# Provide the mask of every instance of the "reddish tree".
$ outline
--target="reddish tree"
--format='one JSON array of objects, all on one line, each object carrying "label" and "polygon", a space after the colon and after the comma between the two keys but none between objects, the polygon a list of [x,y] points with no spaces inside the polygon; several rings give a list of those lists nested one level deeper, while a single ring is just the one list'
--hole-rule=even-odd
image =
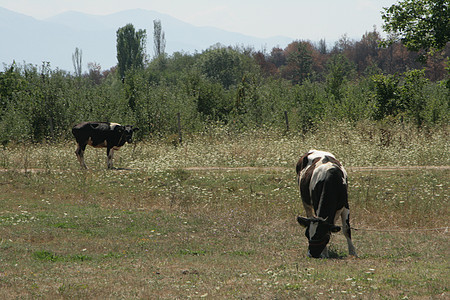
[{"label": "reddish tree", "polygon": [[294,41],[287,46],[284,52],[287,59],[287,63],[285,67],[283,67],[281,71],[282,77],[290,80],[294,83],[302,83],[305,79],[309,78],[313,75],[315,66],[314,65],[314,59],[313,61],[314,52],[318,52],[310,42],[306,41]]},{"label": "reddish tree", "polygon": [[267,60],[265,55],[260,51],[257,52],[253,54],[254,58],[259,66],[260,66],[262,74],[267,77],[270,76],[274,76],[279,73],[279,71],[275,64]]}]

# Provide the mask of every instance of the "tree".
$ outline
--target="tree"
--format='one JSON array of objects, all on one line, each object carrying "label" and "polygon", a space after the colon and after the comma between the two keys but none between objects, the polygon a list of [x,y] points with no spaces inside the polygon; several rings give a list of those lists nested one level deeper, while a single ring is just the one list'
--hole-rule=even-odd
[{"label": "tree", "polygon": [[424,121],[424,116],[426,104],[426,100],[427,96],[424,90],[424,88],[428,82],[425,76],[425,70],[424,69],[420,70],[411,70],[404,73],[404,81],[403,85],[400,90],[401,94],[401,107],[406,113],[415,122],[417,126],[422,126]]},{"label": "tree", "polygon": [[278,68],[286,64],[286,60],[287,60],[284,52],[283,49],[277,47],[272,49],[270,56],[268,60],[268,61],[272,63]]},{"label": "tree", "polygon": [[162,29],[161,21],[159,20],[155,20],[153,21],[154,25],[154,35],[153,33],[154,41],[154,47],[155,57],[159,57],[161,55],[165,53],[166,40],[165,39],[165,33]]},{"label": "tree", "polygon": [[291,80],[294,84],[302,83],[306,79],[311,76],[313,69],[313,60],[312,56],[313,52],[313,46],[309,42],[303,41],[295,41],[288,45],[286,49],[287,55],[287,65],[283,68],[282,72],[282,76],[287,79]]},{"label": "tree", "polygon": [[213,81],[221,83],[225,89],[229,89],[233,85],[237,84],[242,78],[245,72],[245,56],[238,51],[229,47],[224,47],[218,44],[205,51],[201,56],[197,63],[200,72]]},{"label": "tree", "polygon": [[450,38],[450,13],[448,0],[404,0],[385,9],[382,13],[382,17],[385,23],[382,28],[391,36],[384,44],[388,45],[400,40],[409,50],[414,51],[424,50],[429,53],[432,49],[443,49]]},{"label": "tree", "polygon": [[351,50],[354,46],[354,41],[353,41],[349,38],[347,34],[344,34],[335,44],[335,45],[332,50],[332,53],[345,53]]},{"label": "tree", "polygon": [[75,76],[80,77],[81,77],[82,73],[82,50],[77,47],[76,47],[75,51],[72,55],[73,67],[74,65]]},{"label": "tree", "polygon": [[89,77],[94,84],[99,85],[101,82],[102,78],[101,69],[101,65],[97,63],[93,62],[90,62],[88,63]]},{"label": "tree", "polygon": [[328,60],[326,68],[328,72],[326,76],[326,88],[327,93],[333,95],[335,100],[340,101],[343,96],[342,87],[347,79],[348,79],[353,75],[354,71],[354,66],[352,62],[348,58],[342,54],[335,54]]},{"label": "tree", "polygon": [[328,52],[326,41],[325,39],[321,39],[318,43],[318,45],[316,47],[320,54],[327,54]]},{"label": "tree", "polygon": [[117,49],[118,69],[118,73],[121,79],[124,79],[126,71],[131,69],[135,69],[142,68],[144,65],[145,56],[146,34],[146,30],[138,30],[136,33],[134,26],[131,24],[127,24],[126,26],[122,27],[117,30]]},{"label": "tree", "polygon": [[360,41],[355,43],[352,55],[352,59],[356,65],[357,69],[360,74],[369,66],[375,62],[379,52],[379,44],[382,39],[374,26],[374,30],[370,32],[366,32],[362,37]]},{"label": "tree", "polygon": [[396,116],[401,109],[400,98],[400,91],[399,84],[400,80],[398,76],[390,75],[374,75],[371,79],[371,89],[373,92],[373,96],[372,96],[375,101],[375,105],[374,109],[373,116],[375,120],[381,120],[388,116]]},{"label": "tree", "polygon": [[253,56],[256,62],[260,67],[262,74],[267,77],[276,75],[278,72],[278,70],[274,63],[270,62],[266,57],[264,53],[260,51],[259,51],[255,53],[254,52]]}]

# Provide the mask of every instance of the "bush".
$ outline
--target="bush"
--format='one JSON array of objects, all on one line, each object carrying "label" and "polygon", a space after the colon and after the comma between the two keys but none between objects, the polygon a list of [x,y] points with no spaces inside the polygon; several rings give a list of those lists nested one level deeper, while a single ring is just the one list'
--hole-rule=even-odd
[{"label": "bush", "polygon": [[449,124],[449,90],[444,81],[436,83],[427,80],[423,70],[411,70],[402,74],[390,75],[378,74],[357,78],[352,62],[342,54],[330,56],[325,77],[305,75],[300,84],[295,84],[276,73],[263,76],[251,50],[225,47],[219,45],[199,54],[190,55],[177,53],[172,56],[162,56],[150,62],[146,68],[128,70],[122,80],[118,78],[115,68],[103,73],[98,69],[83,76],[74,76],[61,70],[52,70],[47,62],[40,67],[29,65],[20,66],[13,64],[0,73],[0,142],[4,144],[12,140],[37,142],[71,137],[71,126],[82,121],[107,121],[135,125],[141,129],[137,134],[137,139],[156,134],[169,135],[178,132],[177,115],[180,114],[183,132],[197,132],[211,124],[223,124],[239,130],[258,128],[286,129],[285,113],[288,117],[290,130],[306,133],[324,122],[339,121],[355,123],[365,120],[407,122],[420,127]]}]

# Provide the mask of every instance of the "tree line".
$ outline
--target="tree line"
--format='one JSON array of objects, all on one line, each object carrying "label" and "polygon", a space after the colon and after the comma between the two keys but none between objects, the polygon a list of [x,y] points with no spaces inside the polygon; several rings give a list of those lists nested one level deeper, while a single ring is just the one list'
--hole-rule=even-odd
[{"label": "tree line", "polygon": [[149,58],[144,47],[147,36],[145,30],[136,30],[131,23],[117,30],[117,66],[105,71],[97,64],[89,62],[87,73],[81,70],[82,52],[78,47],[73,55],[74,73],[51,68],[50,63],[44,62],[41,66],[13,63],[0,72],[0,142],[32,140],[36,142],[69,137],[71,126],[82,121],[107,121],[133,124],[141,128],[138,138],[156,134],[170,134],[177,131],[177,114],[180,113],[183,130],[190,132],[201,131],[212,124],[222,124],[237,130],[258,127],[284,128],[287,115],[291,130],[306,132],[313,129],[324,121],[356,122],[370,120],[377,122],[411,122],[419,127],[449,125],[449,78],[448,61],[450,46],[448,41],[436,51],[423,50],[410,51],[403,40],[392,40],[382,48],[383,41],[376,29],[363,35],[360,41],[354,41],[344,36],[330,48],[324,39],[317,43],[299,40],[291,42],[286,48],[274,48],[267,52],[241,47],[233,47],[217,44],[202,52],[193,54],[178,52],[168,56],[165,52],[165,35],[160,22],[156,19],[154,26],[155,57]]}]

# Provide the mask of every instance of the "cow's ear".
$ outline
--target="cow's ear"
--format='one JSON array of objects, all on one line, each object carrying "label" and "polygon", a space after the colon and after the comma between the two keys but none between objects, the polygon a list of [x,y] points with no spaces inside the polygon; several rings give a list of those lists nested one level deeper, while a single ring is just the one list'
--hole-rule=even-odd
[{"label": "cow's ear", "polygon": [[342,227],[334,225],[330,225],[330,231],[334,233],[338,232],[342,229],[340,228]]},{"label": "cow's ear", "polygon": [[135,132],[139,130],[139,128],[135,127],[137,128],[132,128],[133,132]]},{"label": "cow's ear", "polygon": [[311,221],[310,219],[298,216],[297,219],[298,223],[302,226],[304,227],[308,227],[309,226]]}]

